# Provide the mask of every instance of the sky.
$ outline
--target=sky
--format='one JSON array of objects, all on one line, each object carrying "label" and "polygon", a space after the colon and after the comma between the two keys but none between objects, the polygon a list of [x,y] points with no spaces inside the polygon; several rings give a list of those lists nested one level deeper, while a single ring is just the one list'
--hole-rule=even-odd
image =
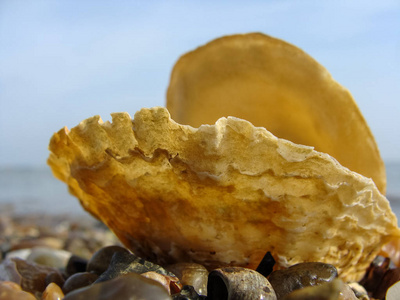
[{"label": "sky", "polygon": [[72,0],[44,1],[0,0],[0,166],[46,166],[48,142],[53,133],[66,126],[70,128],[89,117],[97,115],[108,121],[112,112],[126,111],[132,115],[143,107],[164,106],[170,73],[174,64],[181,55],[218,37],[237,33],[260,32],[282,39],[301,48],[327,68],[335,80],[350,90],[375,137],[385,162],[400,161],[400,0],[357,1],[332,0],[318,1],[301,0],[297,1],[138,1]]}]

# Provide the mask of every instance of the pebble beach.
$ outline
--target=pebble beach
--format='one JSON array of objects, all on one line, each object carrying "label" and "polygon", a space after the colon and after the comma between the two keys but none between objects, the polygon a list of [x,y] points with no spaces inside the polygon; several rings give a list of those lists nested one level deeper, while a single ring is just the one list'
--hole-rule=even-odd
[{"label": "pebble beach", "polygon": [[[57,299],[73,300],[80,299],[185,299],[189,300],[214,299],[362,299],[393,299],[387,297],[388,288],[400,280],[400,270],[390,259],[378,256],[374,261],[364,277],[360,282],[345,283],[337,278],[337,271],[332,265],[321,263],[302,263],[285,270],[273,271],[274,260],[267,253],[256,271],[238,267],[229,267],[209,271],[200,264],[188,263],[160,266],[136,256],[121,245],[116,237],[100,222],[88,216],[78,216],[35,214],[12,214],[11,211],[2,210],[0,216],[0,299],[52,300]],[[242,295],[246,294],[248,298],[234,298],[231,293]]]},{"label": "pebble beach", "polygon": [[[0,299],[102,299],[262,299],[309,299],[316,299],[317,295],[326,295],[326,299],[385,299],[392,299],[387,290],[400,279],[400,270],[389,258],[377,257],[361,282],[345,283],[337,278],[337,273],[333,266],[321,263],[298,265],[298,269],[290,268],[289,274],[272,273],[274,261],[266,255],[263,262],[256,271],[239,268],[223,268],[209,271],[199,264],[183,264],[160,266],[144,260],[124,248],[112,232],[104,225],[83,211],[78,201],[65,191],[65,186],[57,181],[46,171],[37,172],[29,171],[22,175],[28,187],[36,187],[32,189],[16,191],[17,183],[13,182],[13,176],[20,175],[24,172],[14,170],[6,175],[2,173],[2,195],[3,199],[0,203]],[[301,289],[296,283],[282,285],[283,278],[292,278],[294,282],[302,281]],[[230,293],[245,293],[249,298],[229,298]],[[47,190],[47,194],[42,201],[35,203],[32,199],[36,199]],[[25,195],[31,192],[31,203]],[[247,281],[247,285],[237,285],[238,282]],[[4,197],[8,197],[14,201],[5,202]],[[392,205],[395,212],[398,206]]]}]

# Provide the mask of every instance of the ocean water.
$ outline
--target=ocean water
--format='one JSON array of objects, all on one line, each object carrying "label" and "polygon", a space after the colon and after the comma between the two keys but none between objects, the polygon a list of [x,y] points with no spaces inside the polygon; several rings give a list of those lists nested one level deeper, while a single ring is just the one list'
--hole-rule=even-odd
[{"label": "ocean water", "polygon": [[[60,181],[54,178],[49,168],[0,168],[0,211],[13,211],[16,213],[36,213],[85,215],[87,214],[80,205],[78,200],[68,193],[67,186]],[[391,204],[393,210],[400,221],[400,162],[396,163],[391,163],[386,165],[388,182],[387,189],[387,197]]]},{"label": "ocean water", "polygon": [[78,200],[68,192],[67,186],[52,175],[50,168],[0,168],[0,209],[14,212],[18,214],[32,213],[61,214],[87,214],[80,205]]},{"label": "ocean water", "polygon": [[386,196],[390,202],[392,209],[395,213],[398,219],[399,226],[400,224],[400,162],[398,162],[394,163],[386,164],[387,182],[387,192]]}]

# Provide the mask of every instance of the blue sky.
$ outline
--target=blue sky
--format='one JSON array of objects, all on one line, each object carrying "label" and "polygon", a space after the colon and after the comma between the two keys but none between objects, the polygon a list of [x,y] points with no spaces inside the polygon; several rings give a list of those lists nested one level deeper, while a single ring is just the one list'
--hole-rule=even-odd
[{"label": "blue sky", "polygon": [[73,127],[83,120],[97,114],[107,121],[111,112],[126,111],[132,115],[142,107],[161,106],[165,104],[165,95],[172,67],[180,55],[218,37],[225,35],[258,31],[283,39],[303,49],[326,67],[337,81],[351,91],[375,136],[383,158],[387,162],[400,160],[400,0],[360,1],[327,0],[323,1],[188,1],[116,1],[91,0],[40,1],[0,0],[0,166],[44,166],[48,154],[47,145],[52,134],[64,126]]}]

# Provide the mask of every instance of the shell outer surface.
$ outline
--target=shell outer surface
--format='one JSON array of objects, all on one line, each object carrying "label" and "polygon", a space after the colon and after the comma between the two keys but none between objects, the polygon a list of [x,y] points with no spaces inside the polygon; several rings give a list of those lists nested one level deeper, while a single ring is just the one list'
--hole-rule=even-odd
[{"label": "shell outer surface", "polygon": [[138,111],[133,119],[126,113],[112,113],[112,122],[103,122],[98,115],[85,120],[69,131],[65,128],[54,134],[50,142],[48,163],[57,178],[67,183],[70,192],[78,198],[83,208],[102,221],[115,233],[124,244],[138,255],[162,263],[194,261],[211,268],[231,265],[256,268],[266,252],[270,252],[280,266],[285,267],[301,262],[319,261],[334,265],[343,280],[358,280],[384,243],[399,234],[396,217],[391,210],[388,200],[378,191],[373,181],[343,167],[333,158],[310,147],[299,145],[276,137],[262,127],[255,127],[247,121],[231,117],[219,119],[214,125],[205,125],[195,128],[174,122],[165,108],[157,107]]}]

